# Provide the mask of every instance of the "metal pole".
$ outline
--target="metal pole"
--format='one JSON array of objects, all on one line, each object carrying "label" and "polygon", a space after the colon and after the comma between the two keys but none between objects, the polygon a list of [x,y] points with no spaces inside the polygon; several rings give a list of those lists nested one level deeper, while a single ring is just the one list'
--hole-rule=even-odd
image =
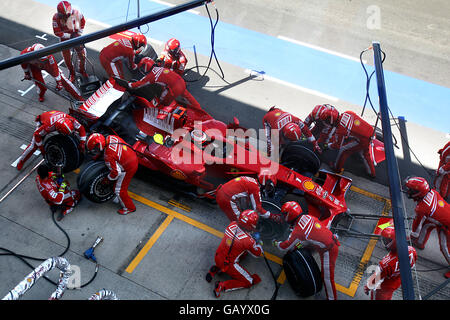
[{"label": "metal pole", "polygon": [[396,237],[396,241],[402,287],[403,300],[414,300],[415,298],[409,255],[404,222],[404,208],[401,191],[401,184],[398,167],[397,160],[394,153],[392,136],[384,77],[380,44],[377,42],[373,42],[374,57],[374,61],[377,80],[380,109],[386,159],[393,216]]},{"label": "metal pole", "polygon": [[113,34],[138,27],[138,26],[159,20],[200,6],[207,3],[212,2],[212,0],[193,0],[193,1],[163,10],[156,13],[132,20],[128,22],[99,31],[61,42],[44,48],[40,50],[28,53],[12,58],[0,61],[0,71],[20,64],[32,60],[70,48],[83,44],[107,37]]}]

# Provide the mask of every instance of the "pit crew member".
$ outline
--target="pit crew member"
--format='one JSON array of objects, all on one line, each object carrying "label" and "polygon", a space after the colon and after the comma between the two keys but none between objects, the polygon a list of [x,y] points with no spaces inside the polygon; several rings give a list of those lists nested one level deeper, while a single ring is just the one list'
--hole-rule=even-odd
[{"label": "pit crew member", "polygon": [[135,56],[144,51],[147,45],[147,38],[142,34],[138,33],[133,35],[131,39],[120,39],[115,41],[102,49],[99,56],[101,64],[109,77],[117,77],[124,80],[123,65],[124,61],[126,62],[131,70],[136,70],[138,67],[135,61]]},{"label": "pit crew member", "polygon": [[[262,218],[269,219],[279,223],[282,221],[280,214],[274,214],[264,209],[261,202],[261,188],[266,188],[261,183],[271,183],[276,184],[276,180],[273,176],[270,182],[265,178],[260,175],[259,181],[251,177],[245,176],[241,176],[233,179],[218,187],[216,193],[216,202],[221,209],[227,216],[230,221],[237,221],[242,212],[247,209],[250,208],[258,213]],[[262,181],[266,179],[266,182]]]},{"label": "pit crew member", "polygon": [[215,254],[215,263],[206,276],[206,281],[211,282],[215,274],[223,272],[232,277],[231,280],[215,282],[215,287],[213,291],[216,298],[220,297],[220,293],[243,288],[248,288],[259,283],[262,279],[256,274],[251,274],[240,264],[240,260],[249,253],[253,256],[258,257],[263,254],[263,250],[260,244],[252,237],[250,233],[255,231],[259,217],[255,211],[251,210],[245,210],[239,217],[237,221],[233,221],[228,225],[218,248]]},{"label": "pit crew member", "polygon": [[[70,93],[72,97],[79,101],[85,101],[77,87],[65,77],[63,73],[59,68],[53,55],[49,55],[34,60],[22,63],[21,66],[24,72],[24,80],[34,80],[37,88],[40,102],[45,101],[44,95],[47,90],[43,76],[41,71],[45,71],[51,75],[56,80],[56,90],[59,91],[64,87],[65,90]],[[41,44],[37,43],[24,49],[20,54],[24,54],[36,51],[45,47]]]},{"label": "pit crew member", "polygon": [[[381,238],[385,247],[388,251],[388,254],[382,258],[382,259],[378,264],[374,273],[369,277],[365,286],[364,287],[364,292],[368,295],[370,294],[370,300],[391,300],[393,293],[401,286],[401,281],[398,257],[396,246],[395,234],[395,230],[391,225],[382,230],[381,234]],[[408,252],[410,260],[410,268],[414,267],[417,257],[416,249],[408,245]]]},{"label": "pit crew member", "polygon": [[40,193],[49,206],[52,212],[56,212],[61,207],[61,212],[57,219],[60,220],[68,214],[73,211],[74,207],[78,204],[81,199],[81,193],[77,190],[71,190],[69,182],[65,180],[63,176],[59,176],[53,172],[51,172],[46,164],[41,164],[37,169],[38,174],[35,180]]},{"label": "pit crew member", "polygon": [[156,62],[160,66],[171,70],[177,73],[182,76],[185,70],[185,67],[188,61],[185,55],[181,50],[179,40],[175,39],[176,38],[171,38],[166,42],[164,50],[161,53]]},{"label": "pit crew member", "polygon": [[347,111],[341,114],[336,124],[336,130],[331,143],[329,144],[329,148],[338,150],[338,154],[335,161],[331,166],[335,172],[341,172],[346,161],[349,156],[355,153],[359,153],[363,160],[370,178],[375,178],[376,174],[375,169],[375,164],[370,154],[370,145],[374,135],[374,128],[358,115],[351,111]]},{"label": "pit crew member", "polygon": [[122,139],[115,135],[110,135],[105,138],[102,134],[94,133],[89,136],[86,143],[86,147],[89,152],[96,155],[96,158],[103,154],[104,160],[107,167],[109,168],[110,172],[103,183],[114,182],[114,191],[122,207],[118,212],[121,215],[126,215],[136,211],[136,207],[128,193],[128,187],[132,179],[138,168],[138,159],[134,150]]},{"label": "pit crew member", "polygon": [[281,209],[282,214],[284,214],[285,220],[291,227],[291,232],[288,238],[284,241],[273,240],[272,245],[283,251],[296,250],[294,249],[304,247],[318,252],[321,260],[321,272],[326,294],[328,300],[337,300],[336,288],[334,278],[336,261],[338,256],[338,248],[340,244],[336,236],[327,228],[322,225],[316,217],[304,214],[300,205],[294,201],[289,201],[284,203]]},{"label": "pit crew member", "polygon": [[302,133],[313,146],[316,152],[321,153],[322,151],[311,132],[302,120],[274,106],[272,106],[263,118],[263,128],[264,126],[267,142],[267,154],[269,158],[274,152],[271,139],[272,135],[271,129],[280,131],[280,147],[286,144],[290,141],[296,141],[302,139]]},{"label": "pit crew member", "polygon": [[326,144],[328,143],[336,128],[335,125],[339,117],[339,113],[335,107],[329,104],[325,104],[323,105],[316,105],[309,115],[305,118],[304,123],[310,130],[313,135],[316,139],[319,144]]},{"label": "pit crew member", "polygon": [[438,168],[436,172],[436,177],[434,182],[435,184],[435,188],[445,200],[450,196],[450,140],[443,148],[438,151],[438,153],[440,156],[440,160]]},{"label": "pit crew member", "polygon": [[[431,189],[427,181],[421,177],[411,177],[406,179],[404,188],[408,198],[412,199],[416,202],[415,215],[412,226],[411,239],[414,245],[419,249],[424,249],[432,230],[436,229],[439,239],[440,249],[450,267],[450,206],[435,189]],[[450,271],[444,274],[446,278],[450,278]]]},{"label": "pit crew member", "polygon": [[[60,38],[61,42],[81,36],[85,26],[85,19],[83,15],[80,11],[73,8],[70,2],[66,1],[60,1],[57,6],[57,12],[53,15],[52,22],[54,35]],[[83,44],[72,49],[77,53],[80,74],[87,79],[88,75],[86,72],[86,49]],[[75,70],[71,58],[71,49],[64,49],[62,53],[65,63],[69,71],[69,80],[74,83],[75,80]]]},{"label": "pit crew member", "polygon": [[143,57],[139,63],[139,67],[146,75],[138,81],[129,83],[129,87],[133,89],[138,89],[151,84],[157,84],[161,86],[163,90],[159,98],[160,102],[163,106],[169,106],[177,97],[182,96],[192,108],[201,109],[200,105],[194,97],[189,92],[186,88],[186,84],[183,78],[175,72],[163,67],[158,67],[153,60],[147,57]]},{"label": "pit crew member", "polygon": [[80,149],[83,153],[86,140],[86,130],[75,118],[61,111],[54,110],[45,112],[37,116],[35,120],[36,129],[34,133],[31,141],[20,157],[17,166],[17,170],[21,170],[24,164],[38,148],[43,156],[45,153],[43,143],[45,136],[56,131],[61,134],[65,135],[69,135],[73,133],[77,134],[80,141]]}]

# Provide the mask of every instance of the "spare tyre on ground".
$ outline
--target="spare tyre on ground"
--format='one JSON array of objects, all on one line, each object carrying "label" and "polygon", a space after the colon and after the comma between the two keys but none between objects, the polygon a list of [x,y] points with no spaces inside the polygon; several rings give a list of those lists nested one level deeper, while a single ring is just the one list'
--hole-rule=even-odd
[{"label": "spare tyre on ground", "polygon": [[114,182],[108,181],[107,177],[110,171],[103,161],[94,161],[92,160],[88,162],[81,168],[80,173],[77,178],[77,182],[79,191],[88,199],[93,202],[98,203],[103,203],[108,201],[115,196],[114,189]]},{"label": "spare tyre on ground", "polygon": [[295,293],[297,295],[304,298],[309,297],[321,291],[322,287],[322,278],[320,269],[310,251],[304,248],[289,251],[283,258],[283,266],[288,282]]}]

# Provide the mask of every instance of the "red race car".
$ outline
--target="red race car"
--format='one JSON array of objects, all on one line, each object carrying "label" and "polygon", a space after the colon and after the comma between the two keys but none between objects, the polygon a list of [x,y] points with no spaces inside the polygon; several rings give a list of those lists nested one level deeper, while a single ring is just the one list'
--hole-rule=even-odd
[{"label": "red race car", "polygon": [[[215,189],[221,184],[239,175],[243,175],[257,177],[263,168],[269,168],[276,173],[277,182],[275,191],[268,195],[264,195],[264,202],[272,212],[278,208],[287,200],[297,200],[311,214],[317,216],[328,228],[335,216],[348,210],[344,197],[351,184],[351,179],[326,171],[319,171],[320,161],[306,141],[293,142],[285,147],[278,161],[272,161],[250,144],[248,137],[236,118],[233,123],[227,124],[212,117],[205,111],[201,109],[190,108],[181,102],[175,101],[169,107],[160,108],[155,93],[159,90],[157,86],[142,88],[138,90],[127,89],[126,83],[119,79],[110,78],[81,106],[71,108],[69,113],[82,123],[89,132],[100,132],[104,134],[116,134],[122,137],[137,153],[140,165],[154,172],[162,173],[172,187],[179,187],[188,193],[200,198],[215,199]],[[82,166],[78,179],[79,190],[90,200],[98,203],[110,200],[115,194],[103,184],[97,183],[108,173],[103,161],[89,161]],[[49,157],[48,162],[64,163],[65,171],[75,170],[84,161],[80,151],[75,147],[77,142],[67,143],[58,140],[52,142],[53,158]]]}]

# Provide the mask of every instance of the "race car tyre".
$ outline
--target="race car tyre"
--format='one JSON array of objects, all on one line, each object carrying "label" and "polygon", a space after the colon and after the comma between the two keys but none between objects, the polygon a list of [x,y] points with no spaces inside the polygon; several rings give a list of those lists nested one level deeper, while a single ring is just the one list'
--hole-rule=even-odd
[{"label": "race car tyre", "polygon": [[304,140],[292,142],[285,147],[281,155],[281,159],[280,163],[284,166],[290,168],[295,171],[305,176],[313,176],[319,171],[321,164],[319,157],[315,153],[311,145],[308,141]]},{"label": "race car tyre", "polygon": [[312,255],[308,249],[303,248],[292,251],[289,251],[283,258],[283,267],[288,281],[295,294],[303,298],[311,296],[319,292],[322,288],[322,281],[320,269]]},{"label": "race car tyre", "polygon": [[44,147],[45,153],[44,158],[46,162],[50,168],[54,168],[55,166],[62,165],[62,172],[70,172],[76,169],[80,166],[84,159],[84,155],[79,149],[79,140],[76,136],[68,135],[57,134],[47,137],[44,142]]},{"label": "race car tyre", "polygon": [[83,166],[77,179],[78,188],[81,193],[89,200],[95,203],[103,203],[108,201],[115,196],[114,189],[114,182],[105,183],[105,179],[109,173],[109,170],[103,161],[90,161]]},{"label": "race car tyre", "polygon": [[[278,223],[268,219],[261,218],[258,223],[256,231],[259,232],[261,239],[265,242],[269,243],[274,239],[279,240],[283,240],[287,238],[289,233],[289,227],[287,223]],[[272,201],[262,199],[262,207],[267,210],[274,214],[278,214],[281,212],[281,208],[279,204],[275,203]]]}]

